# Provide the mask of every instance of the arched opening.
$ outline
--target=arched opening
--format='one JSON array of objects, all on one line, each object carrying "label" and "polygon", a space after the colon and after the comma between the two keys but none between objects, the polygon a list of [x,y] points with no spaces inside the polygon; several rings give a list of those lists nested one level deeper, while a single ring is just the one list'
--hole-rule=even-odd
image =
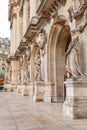
[{"label": "arched opening", "polygon": [[49,82],[52,84],[51,89],[52,90],[51,93],[51,101],[54,102],[63,102],[64,100],[64,83],[65,67],[65,59],[66,55],[65,53],[67,46],[70,34],[70,28],[68,23],[64,16],[58,16],[54,21],[50,35],[49,43],[48,48],[48,69],[49,73],[48,78]]}]

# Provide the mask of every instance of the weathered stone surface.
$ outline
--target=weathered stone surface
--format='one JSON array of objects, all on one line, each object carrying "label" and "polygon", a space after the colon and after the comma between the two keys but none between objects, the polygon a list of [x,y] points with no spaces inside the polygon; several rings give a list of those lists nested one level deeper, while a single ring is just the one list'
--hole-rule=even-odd
[{"label": "weathered stone surface", "polygon": [[[86,108],[84,105],[87,96],[86,89],[86,83],[87,71],[87,44],[86,46],[87,40],[87,2],[84,0],[59,0],[61,1],[55,0],[46,0],[42,1],[32,0],[27,0],[23,1],[22,0],[15,2],[9,1],[9,20],[11,24],[10,28],[11,30],[11,38],[10,57],[9,57],[11,65],[11,85],[17,85],[17,91],[23,95],[28,95],[33,98],[34,101],[54,102],[56,103],[60,102],[64,103],[65,111],[69,116],[71,111],[72,119],[78,112],[79,118],[85,117],[86,113]],[[76,85],[74,81],[70,82],[65,92],[64,85],[64,81],[68,78],[73,78],[77,78]],[[80,110],[79,104],[82,106]],[[18,86],[19,82],[22,85]],[[66,101],[64,102],[65,97]],[[78,78],[82,78],[81,80]],[[83,82],[83,78],[85,78]],[[85,113],[82,112],[85,111]],[[67,68],[68,65],[68,70]],[[81,94],[82,91],[82,96]]]},{"label": "weathered stone surface", "polygon": [[0,129],[3,130],[65,130],[87,130],[87,119],[80,120],[82,119],[76,120],[72,120],[69,118],[64,117],[62,111],[62,105],[64,105],[60,103],[56,103],[54,104],[41,102],[35,103],[27,96],[22,96],[19,94],[13,92],[13,93],[0,92]]},{"label": "weathered stone surface", "polygon": [[44,101],[45,87],[45,85],[43,81],[36,81],[35,84],[35,88],[34,92],[35,90],[34,95],[33,99],[34,97],[34,101],[37,101],[35,102],[40,101]]},{"label": "weathered stone surface", "polygon": [[77,80],[69,79],[71,80],[67,80],[64,82],[66,86],[66,97],[63,107],[64,115],[68,116],[74,119],[87,118],[87,79],[75,79]]}]

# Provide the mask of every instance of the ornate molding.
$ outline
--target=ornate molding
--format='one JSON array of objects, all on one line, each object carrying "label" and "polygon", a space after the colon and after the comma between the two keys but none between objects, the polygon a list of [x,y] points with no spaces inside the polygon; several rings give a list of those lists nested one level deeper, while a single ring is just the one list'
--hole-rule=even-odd
[{"label": "ornate molding", "polygon": [[38,15],[43,17],[44,15],[46,17],[47,16],[49,20],[50,18],[50,17],[54,15],[56,10],[60,7],[65,5],[66,4],[66,0],[42,0],[42,1],[39,6],[37,10],[37,13]]},{"label": "ornate molding", "polygon": [[[83,0],[82,1],[77,9],[73,9],[76,7],[70,6],[70,8],[68,10],[70,17],[70,18],[74,18],[76,20],[80,20],[84,15],[85,9],[87,8],[87,4],[84,0],[84,3]],[[71,21],[72,21],[72,20],[71,19]]]}]

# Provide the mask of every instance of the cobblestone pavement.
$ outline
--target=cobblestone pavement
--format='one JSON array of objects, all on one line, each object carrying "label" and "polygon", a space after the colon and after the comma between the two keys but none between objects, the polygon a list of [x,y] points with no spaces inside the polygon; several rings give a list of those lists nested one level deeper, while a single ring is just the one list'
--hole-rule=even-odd
[{"label": "cobblestone pavement", "polygon": [[17,93],[12,93],[0,92],[0,130],[87,130],[87,119],[77,120],[72,120],[63,116],[62,109],[62,105],[64,104],[57,103],[59,104],[47,103],[41,103],[43,102],[36,103],[32,102],[32,100],[27,96],[28,97],[24,97]]}]

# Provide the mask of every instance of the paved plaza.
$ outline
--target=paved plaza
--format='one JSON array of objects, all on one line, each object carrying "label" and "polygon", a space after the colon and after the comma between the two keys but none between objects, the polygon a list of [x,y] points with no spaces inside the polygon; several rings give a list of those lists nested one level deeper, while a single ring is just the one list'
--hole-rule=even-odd
[{"label": "paved plaza", "polygon": [[63,104],[58,103],[58,104],[38,102],[39,103],[34,103],[28,96],[24,97],[17,93],[12,93],[0,92],[0,130],[87,130],[87,119],[77,120],[72,120],[63,116],[62,107]]}]

